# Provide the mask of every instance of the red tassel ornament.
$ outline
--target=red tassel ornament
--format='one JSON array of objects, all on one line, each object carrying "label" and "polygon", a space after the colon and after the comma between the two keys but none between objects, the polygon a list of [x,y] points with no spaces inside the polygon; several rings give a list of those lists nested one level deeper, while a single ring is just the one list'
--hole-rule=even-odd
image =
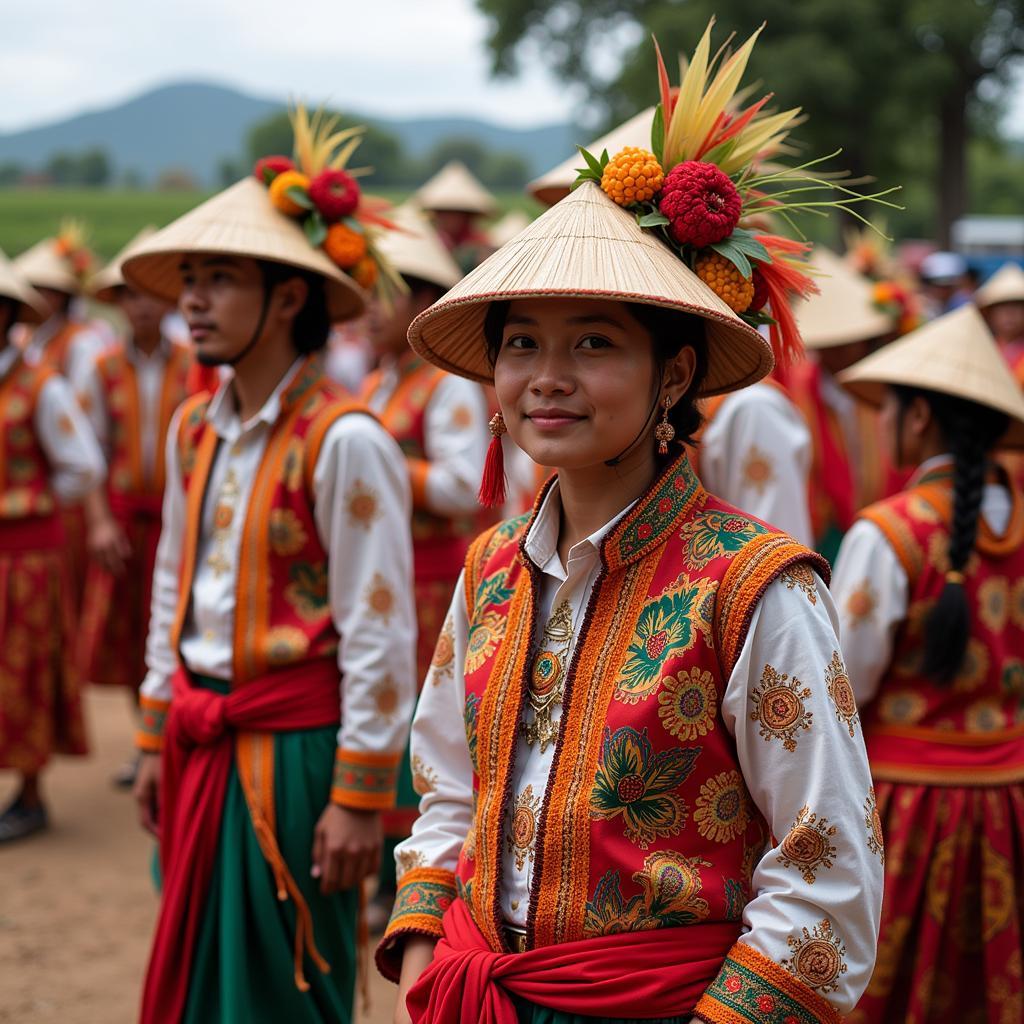
[{"label": "red tassel ornament", "polygon": [[486,507],[496,507],[504,504],[506,500],[506,484],[502,438],[507,429],[502,415],[499,411],[490,419],[489,428],[492,438],[488,450],[478,497],[479,503]]}]

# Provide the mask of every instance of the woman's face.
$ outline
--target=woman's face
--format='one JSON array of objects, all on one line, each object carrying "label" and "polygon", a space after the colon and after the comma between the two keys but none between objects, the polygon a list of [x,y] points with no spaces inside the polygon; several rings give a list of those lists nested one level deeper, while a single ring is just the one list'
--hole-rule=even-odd
[{"label": "woman's face", "polygon": [[[495,364],[495,390],[510,436],[537,464],[562,469],[580,469],[606,463],[634,446],[642,432],[652,430],[659,416],[654,408],[663,390],[649,334],[622,303],[578,298],[521,299],[511,302]],[[669,382],[666,392],[676,401],[683,393],[692,377],[695,362],[693,348],[685,348],[664,372]],[[637,446],[653,458],[653,442]]]}]

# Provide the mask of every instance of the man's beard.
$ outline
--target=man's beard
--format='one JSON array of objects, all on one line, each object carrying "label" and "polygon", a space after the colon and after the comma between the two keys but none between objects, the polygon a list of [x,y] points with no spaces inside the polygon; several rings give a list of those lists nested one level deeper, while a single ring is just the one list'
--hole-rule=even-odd
[{"label": "man's beard", "polygon": [[198,350],[196,353],[196,359],[199,364],[206,367],[217,367],[226,365],[230,365],[230,360],[224,357],[208,353]]}]

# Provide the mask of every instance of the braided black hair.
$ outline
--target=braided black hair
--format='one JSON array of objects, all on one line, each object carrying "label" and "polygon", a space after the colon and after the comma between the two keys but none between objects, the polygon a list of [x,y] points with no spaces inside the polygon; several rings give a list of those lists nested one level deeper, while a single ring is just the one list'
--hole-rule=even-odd
[{"label": "braided black hair", "polygon": [[900,409],[900,420],[915,397],[920,396],[927,402],[948,448],[954,455],[953,508],[948,553],[948,570],[945,584],[925,623],[922,670],[925,675],[944,686],[950,684],[962,668],[971,632],[971,613],[963,585],[964,568],[974,550],[990,452],[1008,427],[1008,417],[991,408],[963,399],[922,389],[900,386],[895,389]]}]

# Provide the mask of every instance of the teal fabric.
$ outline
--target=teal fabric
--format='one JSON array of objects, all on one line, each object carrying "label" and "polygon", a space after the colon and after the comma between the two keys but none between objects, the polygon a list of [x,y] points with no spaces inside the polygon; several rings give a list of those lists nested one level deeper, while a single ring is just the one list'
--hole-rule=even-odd
[{"label": "teal fabric", "polygon": [[692,1017],[690,1013],[680,1016],[665,1018],[627,1018],[593,1017],[568,1013],[536,1005],[517,998],[515,1002],[519,1024],[688,1024]]}]

